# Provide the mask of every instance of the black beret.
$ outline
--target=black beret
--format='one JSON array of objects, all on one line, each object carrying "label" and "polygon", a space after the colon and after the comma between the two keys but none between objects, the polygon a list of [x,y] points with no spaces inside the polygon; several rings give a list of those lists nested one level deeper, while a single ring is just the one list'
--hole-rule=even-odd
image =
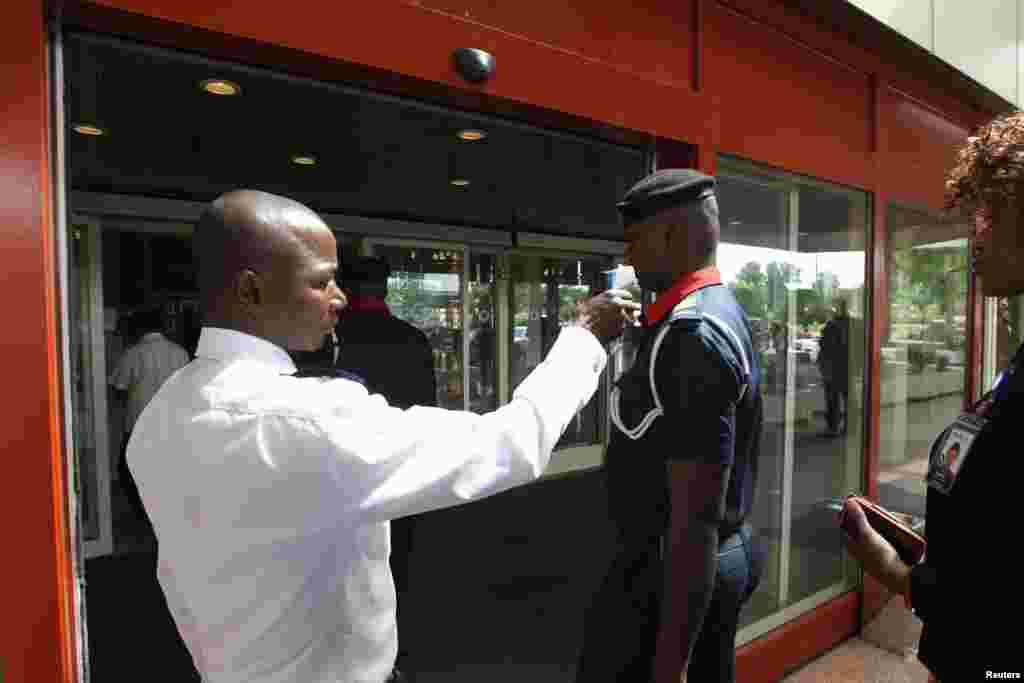
[{"label": "black beret", "polygon": [[361,283],[386,285],[391,272],[389,264],[381,258],[361,257],[350,263],[346,263],[343,269],[341,279],[343,283]]},{"label": "black beret", "polygon": [[641,221],[666,209],[675,207],[713,195],[716,182],[715,178],[692,169],[663,169],[653,173],[636,183],[616,206],[626,223]]}]

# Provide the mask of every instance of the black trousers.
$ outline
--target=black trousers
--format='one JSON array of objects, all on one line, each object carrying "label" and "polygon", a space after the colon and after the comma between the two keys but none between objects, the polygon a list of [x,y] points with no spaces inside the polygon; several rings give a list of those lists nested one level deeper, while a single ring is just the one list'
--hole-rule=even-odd
[{"label": "black trousers", "polygon": [[126,455],[127,447],[131,433],[124,435],[118,465],[118,476],[120,484],[128,499],[129,504],[136,516],[147,528],[152,529],[152,525],[145,508],[133,476],[127,464]]},{"label": "black trousers", "polygon": [[408,639],[403,637],[403,632],[408,633],[408,629],[404,629],[401,621],[404,616],[403,611],[403,605],[408,605],[410,586],[410,562],[416,517],[412,516],[391,520],[391,547],[390,564],[396,591],[397,603],[397,617],[399,621],[399,654],[400,662],[409,653]]},{"label": "black trousers", "polygon": [[[656,536],[643,542],[624,545],[616,556],[587,614],[583,647],[578,661],[576,683],[645,683],[652,680],[656,641],[659,625],[662,588],[664,579],[659,540]],[[688,680],[694,683],[735,683],[735,640],[741,609],[756,589],[763,571],[764,555],[749,526],[720,542],[717,577],[709,608],[694,646],[688,669]]]},{"label": "black trousers", "polygon": [[832,431],[838,431],[840,426],[841,417],[842,411],[848,410],[848,405],[849,389],[848,385],[833,381],[824,381],[824,388],[826,399],[826,421],[828,428]]}]

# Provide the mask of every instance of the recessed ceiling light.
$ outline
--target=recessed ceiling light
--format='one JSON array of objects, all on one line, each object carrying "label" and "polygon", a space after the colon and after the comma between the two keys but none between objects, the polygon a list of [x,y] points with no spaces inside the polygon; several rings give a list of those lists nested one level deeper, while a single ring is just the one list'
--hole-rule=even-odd
[{"label": "recessed ceiling light", "polygon": [[311,166],[316,164],[317,162],[315,158],[311,156],[307,155],[296,155],[291,159],[294,164],[307,166]]},{"label": "recessed ceiling light", "polygon": [[72,127],[74,131],[82,135],[93,136],[101,136],[105,134],[105,130],[95,125],[89,124],[76,124]]},{"label": "recessed ceiling light", "polygon": [[457,137],[465,141],[476,141],[484,139],[487,135],[485,131],[477,129],[464,129],[457,132]]},{"label": "recessed ceiling light", "polygon": [[462,178],[451,179],[450,184],[457,187],[465,187],[470,184],[470,180]]},{"label": "recessed ceiling light", "polygon": [[200,82],[200,87],[207,92],[215,95],[228,96],[238,95],[242,92],[240,86],[234,82],[222,79],[208,79]]}]

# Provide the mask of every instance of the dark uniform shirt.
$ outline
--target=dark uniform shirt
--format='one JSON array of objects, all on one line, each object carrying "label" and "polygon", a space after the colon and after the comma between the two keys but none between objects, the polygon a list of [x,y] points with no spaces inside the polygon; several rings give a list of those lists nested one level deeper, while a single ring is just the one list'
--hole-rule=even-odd
[{"label": "dark uniform shirt", "polygon": [[[723,541],[744,522],[753,504],[762,417],[762,402],[750,328],[745,315],[729,288],[716,283],[689,294],[659,323],[648,328],[639,346],[633,366],[618,381],[612,398],[618,422],[632,433],[613,427],[606,458],[610,511],[623,536],[648,538],[662,535],[668,527],[670,507],[666,463],[673,461],[696,461],[733,466],[727,490],[726,518],[719,531]],[[654,381],[659,397],[653,395],[651,384],[651,359],[657,345]]]},{"label": "dark uniform shirt", "polygon": [[987,679],[987,672],[1024,675],[1016,622],[1021,613],[1024,591],[1017,573],[1021,490],[1024,483],[1024,450],[1020,445],[1019,421],[1024,414],[1024,346],[997,388],[968,412],[986,421],[966,452],[962,452],[951,470],[946,458],[945,437],[956,425],[946,429],[933,444],[928,479],[926,526],[927,547],[925,560],[911,571],[911,606],[925,624],[917,655],[942,683]]}]

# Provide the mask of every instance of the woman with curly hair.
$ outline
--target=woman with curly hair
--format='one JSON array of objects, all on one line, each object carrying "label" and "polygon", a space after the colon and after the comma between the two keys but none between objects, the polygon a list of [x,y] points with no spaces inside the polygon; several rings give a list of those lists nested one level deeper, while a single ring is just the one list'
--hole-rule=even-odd
[{"label": "woman with curly hair", "polygon": [[[903,597],[925,624],[917,656],[940,682],[1023,678],[1024,656],[1015,649],[1021,645],[1015,624],[1024,600],[1024,584],[1015,573],[1014,549],[1019,544],[1021,513],[1019,501],[1024,493],[1024,457],[1019,426],[1024,414],[1024,353],[1020,348],[987,394],[936,437],[931,449],[927,498],[927,549],[924,558],[912,567],[900,559],[895,549],[873,530],[857,502],[848,501],[844,510],[848,547],[872,576]],[[974,244],[971,263],[985,296],[1008,297],[1024,293],[1024,113],[1017,112],[994,119],[966,141],[947,180],[947,207],[974,218]],[[944,456],[954,443],[959,445],[958,466],[951,471]]]}]

